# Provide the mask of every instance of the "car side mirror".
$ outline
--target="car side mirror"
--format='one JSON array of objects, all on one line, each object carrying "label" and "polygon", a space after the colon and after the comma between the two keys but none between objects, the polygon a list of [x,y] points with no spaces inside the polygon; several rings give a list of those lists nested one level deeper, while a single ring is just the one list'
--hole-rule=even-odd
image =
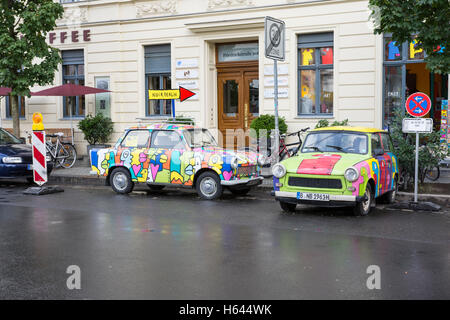
[{"label": "car side mirror", "polygon": [[384,150],[380,148],[376,148],[378,149],[374,149],[373,153],[375,157],[376,156],[380,156],[384,154]]},{"label": "car side mirror", "polygon": [[25,137],[21,137],[19,138],[22,143],[25,144],[26,144],[26,138]]}]

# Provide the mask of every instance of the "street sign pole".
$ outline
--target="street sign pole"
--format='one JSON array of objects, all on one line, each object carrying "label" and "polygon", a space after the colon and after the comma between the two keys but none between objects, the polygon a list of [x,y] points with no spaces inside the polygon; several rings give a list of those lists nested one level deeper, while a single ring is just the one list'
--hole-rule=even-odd
[{"label": "street sign pole", "polygon": [[[408,113],[414,117],[419,118],[424,116],[430,111],[431,107],[431,100],[426,94],[421,92],[417,92],[409,96],[406,101],[405,106]],[[421,130],[417,125],[414,131],[416,132],[416,141],[415,164],[415,172],[414,195],[414,203],[418,203],[418,186],[419,152],[419,133]],[[425,120],[421,118],[417,124],[425,124]],[[432,126],[431,124],[430,133],[432,130]]]},{"label": "street sign pole", "polygon": [[276,154],[275,159],[277,163],[279,160],[279,126],[278,103],[278,71],[277,64],[278,60],[284,61],[285,57],[285,24],[283,21],[270,17],[265,17],[265,57],[274,60],[274,119],[275,123],[274,134],[274,151]]},{"label": "street sign pole", "polygon": [[172,117],[174,121],[175,119],[175,99],[172,99]]},{"label": "street sign pole", "polygon": [[276,152],[276,156],[275,158],[277,163],[279,160],[279,126],[278,105],[278,75],[277,64],[277,60],[274,60],[274,104],[275,124],[275,148],[274,152]]},{"label": "street sign pole", "polygon": [[418,168],[419,150],[419,133],[416,133],[416,145],[415,164],[415,178],[414,197],[414,202],[417,203],[418,201]]},{"label": "street sign pole", "polygon": [[413,118],[404,118],[402,121],[402,133],[416,133],[416,139],[415,161],[414,182],[414,201],[402,202],[395,204],[396,208],[403,209],[411,209],[416,211],[420,210],[429,211],[436,211],[440,210],[440,206],[431,202],[419,202],[418,199],[419,165],[419,138],[420,133],[429,133],[433,132],[433,119],[429,118],[421,118],[431,111],[431,100],[425,93],[417,92],[408,97],[405,104],[406,110]]}]

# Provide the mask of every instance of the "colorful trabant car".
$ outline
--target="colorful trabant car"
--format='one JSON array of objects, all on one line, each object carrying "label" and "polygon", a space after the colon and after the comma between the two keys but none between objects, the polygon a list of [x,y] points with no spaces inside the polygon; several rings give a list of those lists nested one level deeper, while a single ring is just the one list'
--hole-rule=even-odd
[{"label": "colorful trabant car", "polygon": [[272,172],[274,176],[274,191],[275,197],[284,211],[294,211],[297,203],[312,204],[323,206],[354,206],[355,215],[367,215],[375,204],[375,199],[381,197],[389,203],[394,202],[397,188],[397,179],[398,172],[397,161],[389,134],[382,130],[370,128],[341,126],[343,127],[329,127],[312,130],[307,136],[298,155],[280,162],[273,166]]},{"label": "colorful trabant car", "polygon": [[211,134],[208,130],[189,125],[171,124],[158,124],[145,127],[134,127],[126,130],[122,137],[120,137],[113,148],[107,149],[91,150],[90,155],[92,169],[91,173],[107,177],[106,182],[116,193],[128,193],[132,191],[136,182],[146,183],[153,190],[160,190],[169,185],[174,185],[195,188],[202,199],[215,199],[221,196],[224,187],[238,195],[243,195],[250,191],[251,187],[261,184],[263,179],[260,175],[260,166],[263,160],[256,152],[234,152],[220,148]]}]

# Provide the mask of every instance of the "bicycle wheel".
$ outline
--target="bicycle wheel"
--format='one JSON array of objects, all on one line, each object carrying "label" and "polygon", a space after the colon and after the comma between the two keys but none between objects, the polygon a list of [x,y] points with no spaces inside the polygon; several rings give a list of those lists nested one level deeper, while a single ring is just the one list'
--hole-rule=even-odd
[{"label": "bicycle wheel", "polygon": [[58,156],[61,167],[66,168],[70,168],[75,164],[77,155],[76,150],[73,145],[64,142],[59,150],[59,152]]},{"label": "bicycle wheel", "polygon": [[436,166],[431,169],[426,170],[425,176],[428,180],[435,181],[439,179],[440,175],[440,170],[438,166]]},{"label": "bicycle wheel", "polygon": [[285,150],[282,150],[279,156],[280,161],[284,160],[290,157],[290,155],[287,149],[283,149]]},{"label": "bicycle wheel", "polygon": [[56,147],[52,144],[48,142],[46,144],[46,150],[47,155],[49,155],[53,164],[54,168],[56,168],[60,166],[57,157]]}]

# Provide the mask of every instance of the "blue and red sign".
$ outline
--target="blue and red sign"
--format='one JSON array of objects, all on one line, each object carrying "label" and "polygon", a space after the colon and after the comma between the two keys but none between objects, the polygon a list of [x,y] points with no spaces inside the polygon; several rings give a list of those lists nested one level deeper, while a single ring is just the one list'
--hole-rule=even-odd
[{"label": "blue and red sign", "polygon": [[406,101],[406,109],[408,113],[412,116],[417,117],[421,117],[427,114],[431,109],[431,101],[429,97],[424,93],[418,92],[409,96]]}]

